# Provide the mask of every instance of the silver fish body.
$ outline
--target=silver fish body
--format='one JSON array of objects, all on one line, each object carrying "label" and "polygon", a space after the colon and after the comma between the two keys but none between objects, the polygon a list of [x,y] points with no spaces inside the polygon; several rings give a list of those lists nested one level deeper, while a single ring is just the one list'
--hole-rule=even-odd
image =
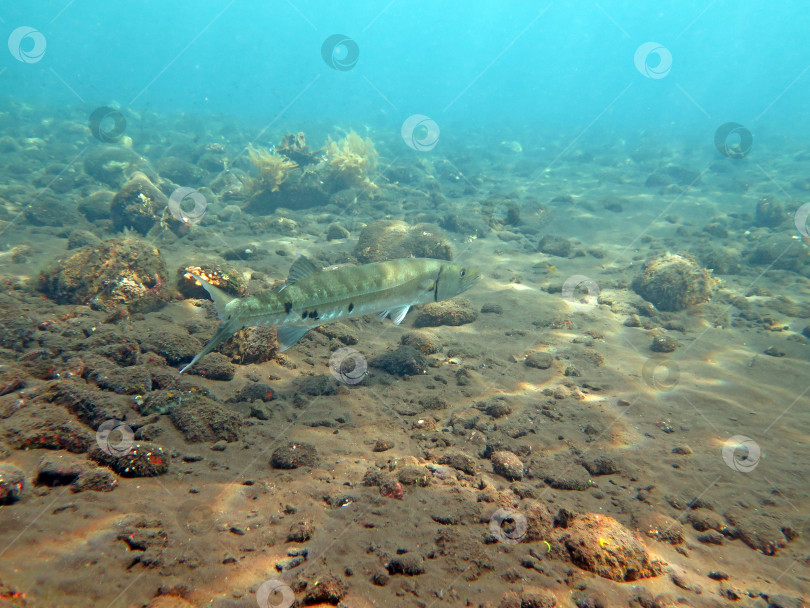
[{"label": "silver fish body", "polygon": [[214,336],[180,373],[183,373],[234,333],[244,328],[264,324],[277,325],[280,350],[284,351],[295,344],[311,329],[331,322],[375,313],[383,317],[390,315],[395,324],[399,324],[413,305],[451,298],[467,290],[480,275],[477,270],[441,260],[422,258],[409,258],[320,271],[307,258],[299,257],[292,266],[287,282],[279,288],[252,297],[236,298],[201,280],[204,287],[214,301],[221,324]]}]

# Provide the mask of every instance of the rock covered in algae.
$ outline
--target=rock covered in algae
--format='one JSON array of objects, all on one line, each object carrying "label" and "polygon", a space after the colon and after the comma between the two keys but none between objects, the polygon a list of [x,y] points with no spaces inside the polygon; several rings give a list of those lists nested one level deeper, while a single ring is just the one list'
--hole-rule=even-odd
[{"label": "rock covered in algae", "polygon": [[114,197],[112,201],[110,213],[114,226],[118,230],[130,228],[143,235],[147,234],[161,219],[168,206],[169,201],[165,194],[142,172],[136,172]]},{"label": "rock covered in algae", "polygon": [[214,263],[205,263],[198,266],[187,266],[178,269],[178,278],[177,285],[179,290],[184,297],[205,299],[209,297],[196,276],[232,295],[241,297],[247,293],[247,283],[241,274],[236,269]]},{"label": "rock covered in algae", "polygon": [[712,279],[709,271],[704,268],[690,255],[665,253],[649,258],[644,264],[641,275],[634,280],[632,286],[634,291],[662,311],[679,311],[691,306],[708,300],[711,296]]},{"label": "rock covered in algae", "polygon": [[40,273],[38,289],[50,298],[61,304],[85,304],[97,309],[109,312],[117,311],[124,307],[131,312],[146,312],[160,307],[168,297],[163,288],[167,280],[167,272],[157,248],[143,240],[135,238],[118,238],[104,241],[96,245],[89,245],[78,250],[70,258],[57,260],[53,265]]},{"label": "rock covered in algae", "polygon": [[363,263],[410,257],[421,257],[451,260],[453,256],[452,246],[439,228],[428,224],[422,224],[411,226],[404,222],[396,220],[379,220],[371,223],[362,230],[353,254]]}]

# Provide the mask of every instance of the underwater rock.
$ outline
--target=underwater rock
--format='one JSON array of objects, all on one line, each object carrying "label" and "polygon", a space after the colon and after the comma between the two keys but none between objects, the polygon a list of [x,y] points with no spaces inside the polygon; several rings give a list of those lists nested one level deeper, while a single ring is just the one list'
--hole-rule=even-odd
[{"label": "underwater rock", "polygon": [[662,335],[654,338],[650,347],[650,350],[654,352],[668,353],[673,352],[678,348],[679,342],[670,336]]},{"label": "underwater rock", "polygon": [[116,189],[121,187],[126,182],[126,176],[130,175],[136,170],[144,168],[145,162],[132,149],[118,146],[100,146],[92,149],[86,154],[84,161],[84,172],[98,181]]},{"label": "underwater rock", "polygon": [[169,410],[169,415],[176,428],[182,432],[186,440],[190,442],[213,442],[222,440],[228,442],[238,441],[242,436],[242,417],[224,406],[203,396],[196,396],[183,400]]},{"label": "underwater rock", "polygon": [[167,279],[166,270],[158,250],[148,242],[133,238],[121,238],[104,241],[97,245],[90,245],[80,249],[68,259],[61,259],[39,274],[38,289],[50,298],[61,304],[84,304],[96,309],[111,312],[126,308],[131,312],[147,312],[162,306],[168,297],[163,289]]},{"label": "underwater rock", "polygon": [[163,157],[155,161],[154,165],[160,176],[180,185],[190,187],[197,188],[204,185],[204,181],[207,175],[206,171],[177,157],[168,156],[170,157]]},{"label": "underwater rock", "polygon": [[100,190],[84,198],[79,202],[78,209],[90,222],[94,222],[98,220],[110,219],[110,212],[111,206],[115,193],[108,190]]},{"label": "underwater rock", "polygon": [[295,384],[299,394],[307,395],[312,397],[333,395],[337,394],[337,384],[333,377],[329,374],[320,374],[318,375],[306,376],[296,380]]},{"label": "underwater rock", "polygon": [[554,359],[550,353],[544,352],[530,352],[524,360],[526,366],[538,369],[549,369],[553,364]]},{"label": "underwater rock", "polygon": [[385,566],[390,574],[401,574],[409,576],[422,575],[425,571],[424,559],[418,554],[409,552],[401,555],[397,555],[390,560]]},{"label": "underwater rock", "polygon": [[740,272],[742,260],[740,253],[736,250],[729,247],[713,246],[707,243],[698,243],[691,251],[706,268],[717,274],[735,274]]},{"label": "underwater rock", "polygon": [[93,429],[97,429],[103,422],[114,419],[123,421],[127,408],[125,398],[87,387],[83,382],[79,382],[58,380],[49,385],[45,392],[45,398],[64,407]]},{"label": "underwater rock", "polygon": [[481,214],[485,222],[494,229],[499,230],[511,226],[517,226],[520,222],[520,209],[516,201],[508,197],[502,196],[489,196],[481,205]]},{"label": "underwater rock", "polygon": [[641,275],[633,281],[632,287],[635,292],[662,311],[679,311],[693,305],[707,301],[711,296],[712,279],[709,272],[698,264],[695,259],[686,254],[674,254],[666,253],[649,258],[644,264]]},{"label": "underwater rock", "polygon": [[491,459],[494,472],[511,481],[518,481],[524,478],[524,467],[522,462],[514,453],[504,450],[492,452]]},{"label": "underwater rock", "polygon": [[538,250],[543,253],[559,257],[570,257],[573,252],[573,246],[570,240],[559,236],[546,234],[540,240],[538,246]]},{"label": "underwater rock", "polygon": [[37,226],[57,226],[61,227],[66,226],[77,226],[83,224],[82,216],[70,206],[61,200],[47,195],[38,198],[29,206],[25,208],[24,215],[28,223]]},{"label": "underwater rock", "polygon": [[18,501],[25,487],[26,483],[25,475],[23,471],[14,465],[2,463],[0,466],[0,505],[8,505]]},{"label": "underwater rock", "polygon": [[78,249],[90,245],[95,245],[101,242],[101,239],[92,232],[85,230],[74,230],[68,237],[67,249],[70,250]]},{"label": "underwater rock", "polygon": [[37,475],[35,481],[36,485],[42,485],[52,487],[62,486],[70,484],[77,480],[80,475],[87,471],[87,464],[75,456],[63,454],[45,456],[41,461],[37,468]]},{"label": "underwater rock", "polygon": [[336,240],[345,239],[350,237],[350,232],[345,228],[337,224],[330,224],[327,229],[326,236],[327,241],[331,241]]},{"label": "underwater rock", "polygon": [[136,172],[114,197],[111,204],[110,213],[115,229],[120,230],[131,228],[144,236],[158,223],[167,211],[169,200],[152,182],[144,173]]},{"label": "underwater rock", "polygon": [[436,336],[432,333],[424,331],[410,331],[402,335],[400,341],[402,345],[410,346],[418,350],[425,355],[434,354],[441,350],[441,344]]},{"label": "underwater rock", "polygon": [[193,277],[198,277],[232,295],[241,297],[247,294],[247,283],[240,272],[235,268],[215,263],[204,263],[198,266],[189,266],[178,268],[177,288],[185,298],[209,299],[208,294],[202,286],[201,282]]},{"label": "underwater rock", "polygon": [[755,219],[756,225],[764,227],[777,227],[788,220],[788,215],[786,214],[784,205],[774,196],[767,195],[759,199],[756,206]]},{"label": "underwater rock", "polygon": [[574,517],[573,521],[568,523],[565,535],[560,539],[564,546],[572,563],[580,568],[610,580],[622,582],[634,581],[657,576],[663,572],[665,564],[658,560],[651,558],[642,542],[629,530],[613,518],[595,513],[590,513]]},{"label": "underwater rock", "polygon": [[196,337],[191,335],[185,330],[169,326],[137,338],[143,351],[151,351],[165,358],[169,365],[176,365],[188,363],[203,347],[202,342]]},{"label": "underwater rock", "polygon": [[160,446],[147,442],[135,442],[125,450],[112,450],[104,451],[100,447],[96,447],[90,451],[89,458],[101,465],[108,467],[122,477],[146,477],[162,475],[168,471],[170,459],[169,454]]},{"label": "underwater rock", "polygon": [[452,246],[438,227],[425,224],[410,226],[404,222],[396,220],[379,220],[371,223],[362,230],[353,254],[363,263],[410,257],[419,257],[452,260]]},{"label": "underwater rock", "polygon": [[428,362],[425,356],[421,352],[410,346],[401,345],[395,350],[373,358],[368,364],[372,367],[380,369],[392,375],[407,376],[419,375],[425,372],[428,366]]},{"label": "underwater rock", "polygon": [[477,318],[478,314],[474,309],[471,302],[465,298],[457,298],[459,297],[439,302],[431,302],[423,306],[416,318],[414,322],[415,327],[458,326],[474,322]]},{"label": "underwater rock", "polygon": [[4,431],[4,436],[8,444],[15,449],[44,449],[65,450],[76,453],[84,453],[94,444],[93,437],[84,425],[78,422],[60,408],[42,404],[28,406],[11,418]]},{"label": "underwater rock", "polygon": [[217,350],[230,358],[233,363],[244,365],[269,361],[275,359],[278,353],[278,345],[275,328],[268,325],[258,325],[260,326],[249,327],[239,331],[221,345]]},{"label": "underwater rock", "polygon": [[216,142],[212,143],[200,144],[194,151],[195,162],[197,166],[209,172],[218,173],[228,169],[228,157],[226,148],[223,144]]},{"label": "underwater rock", "polygon": [[475,237],[480,238],[486,236],[490,230],[488,225],[482,221],[477,219],[472,219],[460,213],[450,213],[443,217],[439,223],[443,229],[463,235],[467,237]]},{"label": "underwater rock", "polygon": [[330,574],[319,576],[306,586],[306,590],[302,602],[303,605],[341,605],[341,600],[345,596],[349,589],[348,585],[340,578]]},{"label": "underwater rock", "polygon": [[279,469],[295,469],[304,466],[308,467],[315,466],[319,463],[319,459],[316,448],[311,444],[303,442],[290,442],[283,446],[276,449],[271,456],[271,463],[274,468]]},{"label": "underwater rock", "polygon": [[475,475],[478,469],[477,464],[475,459],[467,454],[462,452],[455,451],[444,454],[439,458],[438,463],[439,464],[447,465],[465,473],[469,475]]},{"label": "underwater rock", "polygon": [[199,361],[197,365],[187,372],[192,375],[197,375],[211,380],[226,381],[233,379],[236,369],[227,356],[216,352],[212,352]]}]

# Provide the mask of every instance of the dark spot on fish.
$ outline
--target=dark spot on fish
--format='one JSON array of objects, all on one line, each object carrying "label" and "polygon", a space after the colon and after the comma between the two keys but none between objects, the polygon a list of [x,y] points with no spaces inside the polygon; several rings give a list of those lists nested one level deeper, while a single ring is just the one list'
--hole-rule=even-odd
[{"label": "dark spot on fish", "polygon": [[313,319],[317,319],[318,318],[318,314],[317,310],[314,310],[309,313],[309,317]]},{"label": "dark spot on fish", "polygon": [[354,308],[354,304],[352,303],[350,303],[348,307],[348,312],[350,313],[352,312]]},{"label": "dark spot on fish", "polygon": [[302,319],[306,319],[308,315],[307,311],[303,311],[301,317]]},{"label": "dark spot on fish", "polygon": [[285,302],[284,306],[285,310],[285,314],[286,312],[287,314],[291,311],[292,307],[292,303],[290,302]]}]

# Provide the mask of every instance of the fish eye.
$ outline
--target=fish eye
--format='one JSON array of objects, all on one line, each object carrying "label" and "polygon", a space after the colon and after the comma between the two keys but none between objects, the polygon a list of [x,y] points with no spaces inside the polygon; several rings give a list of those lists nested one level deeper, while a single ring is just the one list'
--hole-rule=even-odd
[{"label": "fish eye", "polygon": [[464,277],[466,274],[466,269],[462,268],[459,273],[460,275],[460,277]]}]

